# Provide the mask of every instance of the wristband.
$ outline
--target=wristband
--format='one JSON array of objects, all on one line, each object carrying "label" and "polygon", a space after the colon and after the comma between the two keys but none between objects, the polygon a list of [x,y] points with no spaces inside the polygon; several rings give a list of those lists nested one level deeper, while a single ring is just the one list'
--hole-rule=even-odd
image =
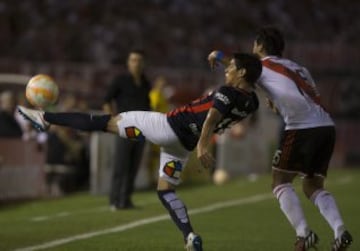
[{"label": "wristband", "polygon": [[217,61],[222,61],[222,60],[224,57],[225,56],[223,52],[222,51],[218,51],[215,58]]}]

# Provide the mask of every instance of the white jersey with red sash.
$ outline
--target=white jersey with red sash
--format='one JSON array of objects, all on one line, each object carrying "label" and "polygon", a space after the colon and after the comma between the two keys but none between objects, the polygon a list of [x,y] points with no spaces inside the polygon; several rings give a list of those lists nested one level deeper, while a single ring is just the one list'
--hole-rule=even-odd
[{"label": "white jersey with red sash", "polygon": [[262,59],[263,70],[257,84],[263,89],[279,111],[280,114],[283,118],[286,125],[285,130],[300,129],[310,128],[335,125],[328,113],[321,103],[320,97],[313,79],[307,69],[290,60],[273,56],[269,56]]}]

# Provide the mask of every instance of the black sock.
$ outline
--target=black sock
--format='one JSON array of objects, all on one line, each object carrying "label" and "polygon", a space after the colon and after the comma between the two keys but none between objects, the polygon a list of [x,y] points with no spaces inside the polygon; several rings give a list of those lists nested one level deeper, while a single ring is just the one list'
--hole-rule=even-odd
[{"label": "black sock", "polygon": [[49,122],[51,124],[70,127],[76,129],[87,131],[106,131],[107,124],[111,117],[111,115],[94,115],[83,113],[55,113],[45,112],[43,117],[45,121]]},{"label": "black sock", "polygon": [[162,191],[158,191],[158,194],[159,198],[164,206],[168,211],[172,219],[180,230],[181,230],[184,236],[185,240],[189,233],[193,232],[193,229],[190,223],[190,220],[187,211],[187,209],[183,202],[179,199],[178,198],[174,190],[164,190]]}]

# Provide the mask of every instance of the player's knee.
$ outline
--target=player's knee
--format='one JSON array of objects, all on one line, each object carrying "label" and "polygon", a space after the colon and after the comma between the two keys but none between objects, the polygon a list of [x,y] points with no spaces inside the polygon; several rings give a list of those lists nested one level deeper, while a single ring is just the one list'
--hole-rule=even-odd
[{"label": "player's knee", "polygon": [[167,189],[169,190],[157,190],[157,192],[158,198],[165,208],[169,209],[170,205],[169,203],[169,199],[174,197],[175,195],[175,190],[171,189]]},{"label": "player's knee", "polygon": [[284,171],[273,170],[272,173],[272,190],[276,188],[277,186],[289,183],[292,183],[294,179],[297,175],[298,174],[283,172]]},{"label": "player's knee", "polygon": [[288,183],[292,183],[288,180],[283,178],[282,176],[278,175],[274,175],[273,177],[271,186],[272,190],[276,188],[277,186],[282,185]]},{"label": "player's knee", "polygon": [[305,194],[308,199],[310,199],[315,192],[320,189],[322,188],[320,187],[307,182],[303,182],[303,186],[302,186],[304,194]]},{"label": "player's knee", "polygon": [[303,192],[308,199],[310,199],[310,198],[314,191],[309,185],[305,184],[304,183],[302,188]]},{"label": "player's knee", "polygon": [[107,124],[106,129],[106,131],[116,134],[120,133],[119,132],[118,126],[118,122],[121,120],[121,116],[120,115],[112,116],[108,115],[104,115],[104,116],[108,116],[107,119],[108,117],[106,124]]},{"label": "player's knee", "polygon": [[315,192],[316,192],[323,189],[323,178],[317,177],[309,178],[305,177],[302,184],[302,188],[304,193],[308,199],[312,199],[311,198]]},{"label": "player's knee", "polygon": [[175,189],[175,185],[171,184],[170,182],[166,180],[161,177],[159,177],[157,185],[157,189],[158,191],[167,190],[173,190]]},{"label": "player's knee", "polygon": [[272,191],[276,188],[278,184],[277,183],[273,181],[271,185],[271,189]]}]

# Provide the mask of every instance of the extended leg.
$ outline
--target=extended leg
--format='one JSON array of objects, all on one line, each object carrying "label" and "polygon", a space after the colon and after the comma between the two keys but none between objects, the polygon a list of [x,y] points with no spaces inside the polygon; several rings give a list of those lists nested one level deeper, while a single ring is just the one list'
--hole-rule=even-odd
[{"label": "extended leg", "polygon": [[322,215],[326,220],[333,230],[335,238],[333,250],[335,251],[342,250],[346,250],[352,241],[352,237],[346,230],[341,216],[334,197],[333,198],[332,194],[324,189],[324,178],[319,176],[315,176],[313,177],[305,178],[303,181],[303,190],[305,194],[314,204],[319,210]]},{"label": "extended leg", "polygon": [[296,176],[296,174],[288,173],[281,171],[273,170],[273,184],[272,186],[274,195],[275,195],[279,202],[281,209],[296,232],[297,237],[297,241],[295,244],[295,250],[303,251],[307,250],[316,245],[318,241],[317,235],[310,230],[307,223],[301,206],[300,201],[292,185],[292,181]]},{"label": "extended leg", "polygon": [[306,237],[309,233],[309,229],[306,221],[304,215],[302,208],[300,204],[300,201],[292,185],[292,182],[296,175],[297,174],[291,174],[275,170],[273,170],[273,184],[272,186],[274,195],[278,199],[281,209],[295,230],[298,237]]},{"label": "extended leg", "polygon": [[34,127],[40,131],[46,131],[51,124],[69,127],[80,130],[87,131],[105,131],[113,133],[118,134],[117,122],[121,119],[120,115],[116,116],[106,115],[95,115],[83,113],[52,113],[36,110],[26,108],[22,106],[18,106],[18,110],[24,117],[26,119],[30,121]]},{"label": "extended leg", "polygon": [[158,186],[158,195],[160,200],[164,206],[168,211],[173,221],[177,226],[178,228],[183,234],[186,245],[187,250],[192,251],[202,251],[202,242],[201,237],[193,233],[193,229],[191,225],[186,206],[176,195],[174,186],[167,181],[159,177]]}]

